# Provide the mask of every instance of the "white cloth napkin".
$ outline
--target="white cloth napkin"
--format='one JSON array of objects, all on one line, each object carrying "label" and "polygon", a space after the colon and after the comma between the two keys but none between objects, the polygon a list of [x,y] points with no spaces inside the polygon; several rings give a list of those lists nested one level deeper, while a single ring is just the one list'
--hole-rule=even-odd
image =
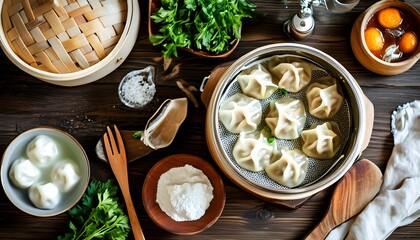
[{"label": "white cloth napkin", "polygon": [[394,147],[386,168],[382,185],[378,194],[367,206],[361,213],[330,232],[326,239],[330,240],[349,239],[368,240],[385,239],[397,228],[411,223],[417,219],[420,215],[420,99],[398,107],[392,114],[391,124],[391,128],[394,138]]}]

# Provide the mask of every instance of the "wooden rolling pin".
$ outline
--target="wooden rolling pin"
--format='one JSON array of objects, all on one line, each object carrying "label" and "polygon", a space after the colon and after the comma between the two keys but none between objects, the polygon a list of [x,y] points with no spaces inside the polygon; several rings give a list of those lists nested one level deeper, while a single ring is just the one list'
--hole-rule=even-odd
[{"label": "wooden rolling pin", "polygon": [[382,173],[376,165],[367,159],[363,159],[355,163],[338,183],[333,193],[329,207],[325,215],[321,221],[305,238],[305,240],[317,240],[324,239],[332,229],[361,212],[376,195],[379,191],[382,181]]}]

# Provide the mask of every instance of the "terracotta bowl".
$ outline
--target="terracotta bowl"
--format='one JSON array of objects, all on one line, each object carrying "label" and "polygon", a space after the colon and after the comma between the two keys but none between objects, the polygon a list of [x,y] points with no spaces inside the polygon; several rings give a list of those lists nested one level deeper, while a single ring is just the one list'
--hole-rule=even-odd
[{"label": "terracotta bowl", "polygon": [[[206,161],[196,156],[185,154],[179,154],[166,157],[154,165],[147,175],[143,185],[142,196],[143,204],[148,215],[155,224],[171,233],[179,235],[191,235],[199,233],[211,227],[217,220],[220,216],[224,208],[226,196],[222,179],[212,166]],[[213,192],[213,198],[210,203],[209,207],[201,218],[195,221],[188,221],[178,222],[174,220],[162,211],[156,200],[157,186],[160,176],[172,168],[186,166],[184,165],[188,164],[202,171],[209,179],[214,189]]]},{"label": "terracotta bowl", "polygon": [[[394,7],[407,12],[410,17],[415,18],[410,20],[414,23],[420,23],[420,12],[413,6],[406,2],[397,0],[383,0],[374,4],[367,9],[358,17],[353,26],[351,34],[351,45],[353,52],[360,63],[371,71],[383,75],[394,75],[399,74],[408,70],[420,59],[420,43],[408,56],[410,57],[394,62],[386,62],[375,56],[368,48],[364,36],[364,32],[369,21],[375,13],[388,7]],[[416,33],[418,39],[420,35],[418,25]]]},{"label": "terracotta bowl", "polygon": [[[215,54],[207,51],[197,50],[189,48],[179,48],[183,51],[185,51],[200,57],[207,58],[225,58],[229,56],[236,48],[241,40],[237,39],[231,47],[230,49],[225,52],[219,54]],[[150,17],[155,11],[157,11],[160,6],[159,0],[149,0],[148,22],[148,30],[149,36],[152,35],[157,32],[157,27],[154,23]]]}]

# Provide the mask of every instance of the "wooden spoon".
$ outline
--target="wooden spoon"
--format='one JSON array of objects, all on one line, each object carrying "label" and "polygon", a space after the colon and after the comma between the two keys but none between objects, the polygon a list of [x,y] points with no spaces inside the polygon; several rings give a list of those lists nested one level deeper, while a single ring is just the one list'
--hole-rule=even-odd
[{"label": "wooden spoon", "polygon": [[324,239],[332,229],[361,212],[376,195],[379,191],[382,181],[382,173],[377,166],[367,159],[363,159],[355,163],[338,183],[335,189],[328,209],[325,215],[319,224],[306,236],[305,240],[315,240]]}]

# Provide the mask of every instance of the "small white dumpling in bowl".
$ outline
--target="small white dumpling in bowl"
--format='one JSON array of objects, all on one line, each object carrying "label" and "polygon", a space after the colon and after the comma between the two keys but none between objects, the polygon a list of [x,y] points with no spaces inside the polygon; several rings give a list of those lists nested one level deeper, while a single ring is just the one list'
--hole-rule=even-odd
[{"label": "small white dumpling in bowl", "polygon": [[54,184],[63,192],[66,192],[70,190],[79,182],[80,178],[80,172],[77,165],[71,161],[65,160],[64,161],[60,161],[55,164],[51,172],[51,179]]},{"label": "small white dumpling in bowl", "polygon": [[29,188],[29,198],[34,205],[39,208],[44,209],[52,209],[57,206],[60,201],[61,197],[60,192],[57,186],[50,182],[48,183],[36,183]]},{"label": "small white dumpling in bowl", "polygon": [[28,145],[26,151],[28,158],[33,161],[33,162],[39,166],[43,167],[48,165],[52,163],[57,156],[58,155],[58,151],[57,146],[54,140],[51,138],[45,135],[39,135],[33,139]]},{"label": "small white dumpling in bowl", "polygon": [[16,160],[15,160],[12,165],[9,172],[9,176],[14,185],[20,188],[24,189],[29,187],[33,184],[39,179],[40,173],[39,169],[33,164],[33,162],[28,159],[24,158],[20,158]]},{"label": "small white dumpling in bowl", "polygon": [[268,176],[273,180],[283,185],[291,188],[300,185],[304,180],[306,176],[308,168],[308,158],[301,150],[297,149],[291,150],[281,150],[281,157],[277,160],[268,165],[265,170]]},{"label": "small white dumpling in bowl", "polygon": [[233,133],[248,132],[252,132],[256,130],[261,121],[262,115],[262,107],[259,101],[256,99],[249,97],[242,93],[236,93],[223,101],[220,107],[219,112],[219,118],[220,120],[227,130]]}]

